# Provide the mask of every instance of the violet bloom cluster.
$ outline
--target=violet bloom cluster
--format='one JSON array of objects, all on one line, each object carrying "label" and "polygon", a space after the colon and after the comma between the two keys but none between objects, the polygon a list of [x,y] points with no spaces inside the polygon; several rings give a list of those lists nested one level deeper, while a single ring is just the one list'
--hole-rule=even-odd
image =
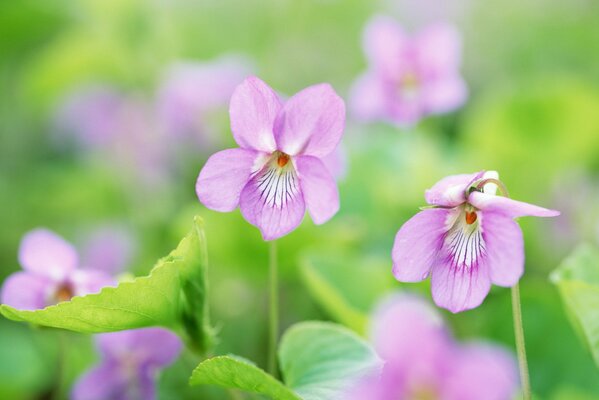
[{"label": "violet bloom cluster", "polygon": [[343,101],[328,84],[320,84],[308,87],[291,97],[283,104],[276,92],[258,78],[250,77],[237,87],[231,99],[230,106],[231,129],[235,140],[240,147],[221,151],[211,156],[199,174],[196,189],[199,200],[207,207],[216,211],[227,212],[239,207],[244,218],[253,225],[259,228],[265,240],[273,240],[290,232],[300,224],[307,208],[314,222],[319,225],[330,219],[339,210],[339,195],[335,180],[322,160],[335,151],[343,133],[345,121],[345,107]]},{"label": "violet bloom cluster", "polygon": [[351,96],[352,110],[359,119],[389,121],[400,126],[412,126],[426,115],[449,112],[461,106],[467,98],[467,87],[459,72],[461,60],[461,42],[459,34],[452,26],[439,23],[427,27],[413,37],[407,35],[395,21],[389,17],[377,16],[370,21],[365,30],[364,37],[364,49],[368,59],[369,66],[368,71],[359,78],[353,88]]},{"label": "violet bloom cluster", "polygon": [[147,328],[95,335],[96,345],[101,357],[100,363],[79,378],[72,390],[71,399],[76,400],[154,400],[156,396],[156,379],[159,371],[174,362],[181,352],[182,344],[180,340],[174,333],[162,328]]},{"label": "violet bloom cluster", "polygon": [[62,238],[49,230],[40,228],[27,233],[21,241],[18,258],[24,271],[16,272],[9,276],[3,284],[1,292],[1,302],[18,309],[29,310],[41,309],[60,302],[69,300],[74,296],[79,296],[99,292],[102,287],[116,285],[115,280],[103,270],[79,268],[79,260],[77,252],[73,246]]},{"label": "violet bloom cluster", "polygon": [[448,176],[437,183],[425,193],[425,198],[430,207],[424,209],[405,223],[397,233],[392,253],[394,274],[397,280],[404,282],[416,282],[426,279],[430,274],[432,295],[436,304],[455,313],[479,306],[489,292],[492,283],[501,286],[510,287],[516,285],[524,271],[524,245],[522,231],[514,218],[525,216],[550,217],[558,216],[559,212],[496,195],[497,188],[501,187],[505,194],[506,190],[496,171],[482,171],[477,173]]},{"label": "violet bloom cluster", "polygon": [[382,370],[378,374],[364,378],[350,389],[345,399],[350,400],[431,399],[454,400],[507,400],[513,398],[518,389],[518,376],[517,367],[514,357],[501,347],[483,342],[456,343],[439,314],[423,300],[416,296],[402,294],[393,296],[382,303],[374,317],[372,327],[372,340],[377,352],[384,362]]}]

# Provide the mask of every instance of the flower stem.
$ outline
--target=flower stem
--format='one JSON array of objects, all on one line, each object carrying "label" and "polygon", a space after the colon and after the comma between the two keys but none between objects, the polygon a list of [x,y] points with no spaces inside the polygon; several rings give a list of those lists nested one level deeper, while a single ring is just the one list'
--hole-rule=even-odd
[{"label": "flower stem", "polygon": [[276,241],[271,241],[269,251],[269,334],[268,357],[267,371],[272,375],[276,377],[277,373],[277,367],[276,356],[279,326],[278,317],[278,283],[277,260],[277,254]]},{"label": "flower stem", "polygon": [[531,389],[526,354],[522,317],[520,295],[518,282],[511,288],[512,300],[512,308],[514,327],[516,346],[519,366],[523,397],[524,400],[531,400]]}]

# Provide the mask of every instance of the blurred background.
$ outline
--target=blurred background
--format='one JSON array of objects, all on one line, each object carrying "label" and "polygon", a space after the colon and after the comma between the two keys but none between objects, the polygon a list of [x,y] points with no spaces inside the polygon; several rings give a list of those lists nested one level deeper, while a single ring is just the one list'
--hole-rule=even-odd
[{"label": "blurred background", "polygon": [[[521,288],[527,345],[533,390],[543,399],[599,399],[599,372],[569,324],[556,289],[547,276],[580,241],[599,242],[599,2],[592,0],[476,1],[259,0],[82,0],[74,2],[0,1],[0,281],[21,268],[16,258],[20,239],[30,229],[44,225],[74,243],[84,258],[109,254],[119,270],[138,275],[148,272],[156,260],[168,253],[191,226],[193,214],[204,217],[209,248],[211,313],[221,335],[216,354],[235,353],[264,365],[266,344],[266,278],[268,249],[257,230],[245,222],[238,211],[222,214],[205,209],[197,200],[194,189],[196,177],[209,154],[234,145],[228,123],[228,99],[233,88],[249,74],[256,74],[286,97],[313,83],[330,82],[344,99],[356,77],[367,68],[361,43],[364,24],[375,14],[391,15],[410,32],[437,20],[454,23],[463,36],[463,75],[471,92],[465,106],[453,113],[426,118],[413,129],[401,129],[384,123],[358,124],[350,113],[342,149],[345,166],[340,178],[341,212],[326,225],[315,227],[307,217],[299,229],[279,241],[283,327],[305,319],[333,319],[364,333],[365,319],[379,298],[394,290],[420,291],[430,299],[428,284],[400,284],[392,278],[390,252],[396,230],[424,204],[423,191],[445,175],[497,169],[514,198],[563,211],[559,219],[520,221],[525,233],[527,261]],[[45,399],[60,385],[65,389],[97,359],[89,336],[69,334],[66,370],[60,380],[54,372],[58,357],[57,332],[0,320],[0,399]],[[513,348],[510,295],[507,289],[495,287],[480,308],[446,318],[459,338],[484,338]],[[160,398],[226,399],[220,388],[187,388],[187,377],[199,360],[187,354],[160,376]],[[352,313],[339,313],[339,302]]]}]

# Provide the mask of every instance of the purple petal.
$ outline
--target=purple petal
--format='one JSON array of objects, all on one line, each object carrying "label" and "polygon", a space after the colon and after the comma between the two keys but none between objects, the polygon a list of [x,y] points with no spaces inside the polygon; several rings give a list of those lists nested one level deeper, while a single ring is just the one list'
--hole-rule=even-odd
[{"label": "purple petal", "polygon": [[70,395],[72,400],[102,400],[127,399],[122,395],[126,392],[127,386],[126,377],[121,372],[117,363],[113,362],[104,362],[82,375],[75,384]]},{"label": "purple petal", "polygon": [[463,105],[467,98],[468,91],[465,82],[458,76],[453,76],[440,79],[433,82],[429,82],[422,87],[422,98],[423,106],[428,112],[435,113],[445,113],[453,110]]},{"label": "purple petal", "polygon": [[467,345],[459,349],[453,363],[450,371],[441,388],[443,399],[452,400],[501,400],[514,398],[518,388],[518,372],[514,356],[499,347],[481,343]]},{"label": "purple petal", "polygon": [[403,32],[401,28],[396,21],[391,18],[384,16],[374,16],[365,28],[363,46],[372,67],[388,79],[394,79],[403,68],[405,61],[405,54],[410,45],[410,39]]},{"label": "purple petal", "polygon": [[6,304],[12,307],[22,310],[31,310],[42,309],[47,306],[47,300],[55,284],[51,279],[34,273],[24,272],[16,272],[8,277],[3,284],[1,292],[1,303]]},{"label": "purple petal", "polygon": [[321,159],[324,164],[333,177],[338,181],[344,179],[347,173],[348,166],[347,155],[344,147],[340,144],[333,152],[326,156]]},{"label": "purple petal", "polygon": [[27,271],[49,277],[56,280],[61,280],[77,267],[78,261],[78,257],[75,248],[61,237],[47,229],[39,228],[28,232],[22,239],[19,250],[19,261],[23,268]]},{"label": "purple petal", "polygon": [[264,82],[256,77],[249,77],[241,84],[236,88],[231,98],[230,109],[231,128],[236,142],[243,148],[269,152],[276,150],[275,140],[273,134],[273,126],[275,119],[281,108],[281,103],[277,94]]},{"label": "purple petal", "polygon": [[416,45],[418,49],[418,57],[421,69],[427,77],[436,77],[454,74],[459,68],[461,61],[461,40],[460,35],[455,27],[447,24],[438,23],[427,27],[415,39]]},{"label": "purple petal", "polygon": [[257,151],[238,148],[225,150],[216,153],[209,158],[200,173],[196,185],[196,192],[199,199],[206,207],[218,211],[225,212],[232,211],[238,206],[241,192],[249,180],[256,160],[260,154]]},{"label": "purple petal", "polygon": [[97,346],[106,359],[123,360],[128,359],[135,363],[140,368],[144,366],[163,367],[168,365],[175,361],[181,352],[182,344],[177,335],[166,329],[160,328],[144,328],[139,329],[108,333],[97,335],[95,338]]},{"label": "purple petal", "polygon": [[351,89],[350,98],[350,106],[354,115],[358,120],[365,121],[379,120],[387,118],[389,113],[387,102],[387,95],[384,82],[374,73],[366,73],[358,78]]},{"label": "purple petal", "polygon": [[260,229],[264,240],[273,240],[285,235],[295,229],[301,222],[305,213],[305,204],[296,174],[290,170],[284,173],[272,168],[267,167],[251,178],[243,190],[240,197],[240,210],[246,220]]},{"label": "purple petal", "polygon": [[447,231],[446,223],[449,213],[447,209],[426,209],[417,214],[405,223],[397,233],[392,251],[393,267],[393,273],[396,279],[403,282],[415,282],[423,280],[427,277],[437,258],[443,244],[444,236]]},{"label": "purple petal", "polygon": [[318,84],[307,88],[292,96],[286,103],[276,119],[274,132],[277,146],[280,150],[290,155],[308,155],[315,156],[320,158],[329,154],[337,147],[343,133],[345,122],[345,106],[343,101],[328,84]]},{"label": "purple petal", "polygon": [[117,226],[107,226],[95,230],[87,239],[83,253],[82,262],[84,268],[95,270],[100,270],[113,275],[121,272],[129,265],[135,245],[131,232],[123,227]]},{"label": "purple petal", "polygon": [[313,220],[317,224],[323,224],[335,215],[339,209],[339,192],[335,180],[329,171],[320,159],[310,156],[300,156],[296,158],[296,162],[300,184],[306,206]]},{"label": "purple petal", "polygon": [[462,174],[449,176],[442,179],[425,192],[425,199],[428,204],[446,207],[454,207],[465,202],[467,200],[466,195],[466,191],[469,185],[475,180],[483,176],[484,171],[473,173],[474,174]]},{"label": "purple petal", "polygon": [[524,242],[522,232],[518,224],[511,218],[503,214],[491,212],[482,212],[482,219],[483,235],[486,246],[486,257],[490,275],[491,281],[497,285],[510,287],[516,284],[524,272]]},{"label": "purple petal", "polygon": [[479,209],[485,211],[501,213],[512,218],[527,216],[546,217],[554,217],[560,215],[559,211],[548,209],[527,203],[500,196],[474,191],[476,192],[471,193],[468,199],[468,202]]},{"label": "purple petal", "polygon": [[109,286],[116,286],[117,283],[115,279],[103,271],[89,269],[91,270],[77,270],[72,273],[69,279],[73,287],[75,297],[76,296],[82,296],[100,292],[102,288]]},{"label": "purple petal", "polygon": [[468,268],[463,265],[455,266],[451,261],[444,257],[439,260],[432,268],[431,287],[432,295],[435,302],[439,307],[445,308],[454,313],[474,308],[480,305],[490,290],[491,284],[488,268],[484,261],[480,259]]}]

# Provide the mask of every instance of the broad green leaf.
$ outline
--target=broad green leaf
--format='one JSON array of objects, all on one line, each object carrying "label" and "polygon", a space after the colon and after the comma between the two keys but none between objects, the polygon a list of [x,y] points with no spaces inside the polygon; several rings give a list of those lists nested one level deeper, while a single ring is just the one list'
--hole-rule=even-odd
[{"label": "broad green leaf", "polygon": [[64,329],[84,333],[97,333],[118,331],[153,326],[161,326],[172,329],[181,335],[195,351],[204,352],[209,348],[213,340],[213,333],[209,323],[205,276],[207,265],[206,245],[201,219],[196,217],[191,231],[169,255],[159,260],[148,276],[140,277],[128,282],[122,282],[116,287],[105,287],[100,293],[79,297],[37,311],[21,311],[6,305],[0,305],[0,311],[5,317],[15,321],[24,321],[39,325]]},{"label": "broad green leaf", "polygon": [[380,360],[370,345],[353,332],[339,325],[325,322],[314,322],[298,323],[289,329],[283,336],[279,350],[280,367],[286,384],[305,400],[343,400],[344,391],[354,382],[361,377],[375,372],[380,367]]},{"label": "broad green leaf", "polygon": [[278,380],[253,364],[239,357],[233,356],[219,356],[206,360],[199,364],[193,372],[190,381],[190,385],[200,385],[205,384],[221,386],[227,388],[231,388],[240,389],[249,392],[262,394],[272,399],[279,400],[300,400],[300,397]]},{"label": "broad green leaf", "polygon": [[279,349],[280,366],[284,379],[284,384],[246,360],[233,356],[221,356],[204,361],[194,370],[190,380],[190,385],[210,384],[262,394],[274,400],[343,400],[344,391],[356,380],[379,369],[380,361],[371,347],[353,332],[339,325],[323,322],[304,322],[295,325],[288,330],[283,337]]},{"label": "broad green leaf", "polygon": [[302,277],[309,291],[314,298],[327,312],[335,320],[361,334],[365,332],[368,320],[367,315],[381,296],[393,289],[393,283],[388,264],[371,259],[363,259],[358,261],[353,257],[334,255],[308,255],[302,258],[301,267]]},{"label": "broad green leaf", "polygon": [[563,261],[562,265],[552,273],[551,280],[557,285],[571,321],[588,346],[598,367],[599,367],[599,250],[592,246],[585,244],[575,250],[573,254]]}]

